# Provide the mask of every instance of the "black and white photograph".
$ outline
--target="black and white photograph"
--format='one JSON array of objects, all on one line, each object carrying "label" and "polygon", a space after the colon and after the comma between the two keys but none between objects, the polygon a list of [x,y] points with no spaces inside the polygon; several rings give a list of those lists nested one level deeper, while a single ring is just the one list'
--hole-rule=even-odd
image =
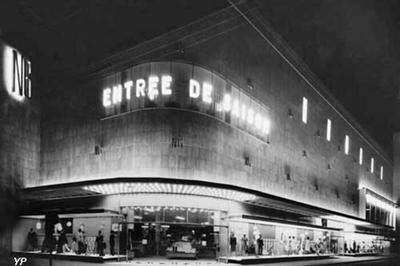
[{"label": "black and white photograph", "polygon": [[396,0],[0,0],[0,266],[192,266],[256,265],[273,266],[340,265],[400,265],[400,3]]}]

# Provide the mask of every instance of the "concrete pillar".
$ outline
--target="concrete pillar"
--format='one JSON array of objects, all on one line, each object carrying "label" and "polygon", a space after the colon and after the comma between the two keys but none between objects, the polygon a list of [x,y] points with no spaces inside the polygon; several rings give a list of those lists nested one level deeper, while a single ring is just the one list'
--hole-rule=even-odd
[{"label": "concrete pillar", "polygon": [[363,188],[359,191],[359,218],[366,219],[366,190],[367,189]]},{"label": "concrete pillar", "polygon": [[[398,205],[400,202],[400,132],[396,132],[393,136],[393,199]],[[399,244],[400,238],[400,213],[399,215],[400,209],[396,207],[396,242],[395,249],[394,251],[398,253],[400,252],[400,242]]]},{"label": "concrete pillar", "polygon": [[400,132],[396,132],[393,136],[393,187],[393,198],[395,202],[399,202],[400,198]]}]

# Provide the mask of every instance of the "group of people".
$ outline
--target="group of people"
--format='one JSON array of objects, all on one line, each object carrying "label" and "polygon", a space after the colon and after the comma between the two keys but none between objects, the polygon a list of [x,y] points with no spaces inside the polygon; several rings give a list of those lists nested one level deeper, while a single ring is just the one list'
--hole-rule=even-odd
[{"label": "group of people", "polygon": [[[43,242],[41,252],[48,252],[52,253],[54,251],[57,253],[66,253],[83,254],[87,254],[89,250],[88,249],[89,244],[86,235],[85,231],[80,228],[78,230],[77,236],[73,235],[71,244],[69,246],[67,236],[64,230],[58,231],[57,229],[52,235],[52,237],[45,237]],[[104,237],[103,232],[99,230],[94,242],[95,244],[96,250],[100,257],[105,255],[106,242],[104,241]],[[27,240],[27,250],[32,251],[37,250],[38,246],[37,241],[37,234],[33,231],[32,227],[28,233]],[[110,248],[110,254],[115,256],[115,235],[111,231],[109,240]]]},{"label": "group of people", "polygon": [[[70,252],[71,251],[77,254],[87,254],[88,250],[88,242],[86,238],[86,235],[84,231],[80,229],[78,229],[78,234],[76,238],[75,235],[72,239],[71,248]],[[100,229],[95,239],[95,244],[97,253],[98,253],[100,257],[105,255],[106,242],[104,241],[104,237],[103,233]],[[115,237],[113,233],[111,231],[109,240],[110,246],[110,253],[111,255],[115,255]]]},{"label": "group of people", "polygon": [[243,256],[249,254],[263,255],[264,241],[261,234],[258,237],[255,242],[256,243],[251,243],[249,242],[249,238],[244,233],[240,240],[240,250],[239,254],[237,254],[237,239],[234,233],[232,231],[230,238],[230,246],[231,254],[235,255],[241,255]]},{"label": "group of people", "polygon": [[350,246],[347,242],[346,240],[344,243],[344,252],[347,253],[357,254],[358,253],[372,253],[370,254],[379,253],[383,253],[384,251],[383,245],[379,245],[375,242],[373,241],[370,243],[363,241],[356,242],[354,239]]},{"label": "group of people", "polygon": [[233,231],[230,236],[230,253],[234,256],[244,256],[253,254],[256,255],[286,255],[321,254],[327,252],[327,243],[328,238],[320,238],[314,241],[311,240],[309,236],[304,236],[297,238],[294,236],[281,236],[281,239],[264,239],[260,233],[254,240],[250,241],[245,233],[238,241]]}]

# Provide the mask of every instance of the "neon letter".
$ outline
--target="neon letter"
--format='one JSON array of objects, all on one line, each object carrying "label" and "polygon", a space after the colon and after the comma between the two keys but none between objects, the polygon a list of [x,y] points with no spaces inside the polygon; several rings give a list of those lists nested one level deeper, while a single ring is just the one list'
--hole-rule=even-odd
[{"label": "neon letter", "polygon": [[232,113],[234,116],[239,117],[240,115],[239,106],[239,102],[236,98],[233,102],[232,109]]},{"label": "neon letter", "polygon": [[124,87],[126,90],[126,99],[129,99],[127,100],[131,99],[131,89],[133,85],[133,81],[131,80],[129,81],[128,81],[124,83]]},{"label": "neon letter", "polygon": [[244,121],[246,118],[246,106],[244,105],[242,105],[242,112],[241,117]]},{"label": "neon letter", "polygon": [[109,88],[105,88],[103,91],[103,106],[106,107],[110,106],[111,104],[111,89]]},{"label": "neon letter", "polygon": [[198,98],[200,95],[200,85],[196,80],[192,79],[190,79],[189,86],[189,94],[190,98]]},{"label": "neon letter", "polygon": [[145,95],[145,89],[146,83],[144,79],[137,79],[136,82],[136,97],[138,98],[142,96],[143,98]]},{"label": "neon letter", "polygon": [[253,109],[249,108],[248,110],[247,117],[247,121],[249,124],[253,124],[254,118],[254,113]]},{"label": "neon letter", "polygon": [[159,78],[156,76],[150,76],[148,79],[148,97],[152,100],[154,100],[154,98],[157,94],[158,95],[157,85],[159,81]]},{"label": "neon letter", "polygon": [[261,123],[262,119],[259,113],[256,113],[255,118],[255,125],[256,129],[259,129],[257,130],[261,129]]},{"label": "neon letter", "polygon": [[112,100],[114,104],[118,103],[122,101],[122,87],[120,84],[116,86],[113,86],[112,96]]},{"label": "neon letter", "polygon": [[172,93],[170,86],[171,86],[172,78],[171,76],[167,75],[166,76],[162,76],[161,81],[161,91],[162,95],[171,95]]},{"label": "neon letter", "polygon": [[223,100],[223,106],[224,110],[228,112],[229,111],[231,110],[231,98],[230,94],[225,94]]},{"label": "neon letter", "polygon": [[211,95],[213,87],[212,86],[212,85],[206,82],[203,83],[202,92],[202,100],[207,103],[211,103],[212,101]]},{"label": "neon letter", "polygon": [[264,119],[263,124],[263,130],[265,134],[269,134],[270,130],[270,122],[268,118],[264,118],[263,121]]}]

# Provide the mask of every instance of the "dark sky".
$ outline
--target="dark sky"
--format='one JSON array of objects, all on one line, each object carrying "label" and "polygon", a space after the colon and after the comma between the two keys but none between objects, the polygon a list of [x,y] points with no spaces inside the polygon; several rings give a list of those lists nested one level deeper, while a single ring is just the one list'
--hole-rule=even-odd
[{"label": "dark sky", "polygon": [[399,129],[398,103],[400,83],[400,1],[392,0],[279,0],[260,1],[263,7],[263,12],[274,27],[283,36],[327,86],[337,99],[347,108],[366,130],[372,134],[390,154],[392,142],[392,134],[394,130]]},{"label": "dark sky", "polygon": [[[328,87],[333,94],[376,139],[390,153],[393,130],[400,129],[398,105],[400,77],[400,1],[396,0],[251,0],[260,6],[265,17],[299,54]],[[0,27],[3,33],[3,37],[29,54],[36,65],[39,85],[45,79],[49,72],[60,71],[85,65],[190,22],[228,5],[227,1],[201,0],[58,0],[0,0]]]}]

